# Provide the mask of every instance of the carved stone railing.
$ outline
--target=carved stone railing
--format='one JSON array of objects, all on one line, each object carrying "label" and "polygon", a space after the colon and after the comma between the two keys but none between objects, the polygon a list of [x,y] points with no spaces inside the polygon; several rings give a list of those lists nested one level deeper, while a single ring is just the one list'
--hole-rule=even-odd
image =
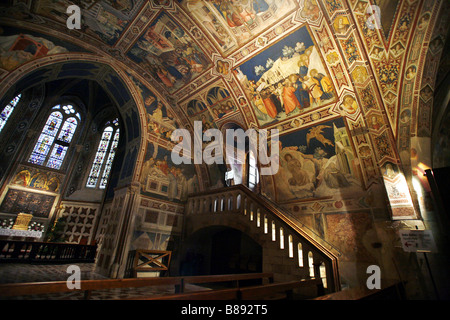
[{"label": "carved stone railing", "polygon": [[[232,187],[219,189],[189,196],[186,206],[186,219],[193,219],[197,217],[213,216],[217,219],[221,216],[228,216],[224,219],[244,221],[251,226],[251,232],[258,232],[257,236],[266,247],[264,255],[263,272],[279,272],[281,277],[284,271],[306,279],[311,278],[322,278],[324,286],[328,292],[340,291],[340,284],[338,268],[338,255],[331,245],[305,231],[302,225],[293,219],[278,206],[253,192],[243,185],[238,185]],[[268,269],[276,269],[278,265],[283,267],[289,264],[289,268],[279,268],[285,271]],[[265,271],[264,265],[267,267]]]},{"label": "carved stone railing", "polygon": [[95,245],[84,245],[64,243],[36,242],[23,241],[5,240],[0,240],[0,262],[64,262],[94,262],[97,246]]}]

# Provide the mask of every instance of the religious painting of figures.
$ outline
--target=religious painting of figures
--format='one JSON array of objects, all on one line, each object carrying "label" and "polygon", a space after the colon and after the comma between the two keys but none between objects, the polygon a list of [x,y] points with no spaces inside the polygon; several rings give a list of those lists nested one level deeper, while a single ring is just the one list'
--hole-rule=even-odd
[{"label": "religious painting of figures", "polygon": [[374,4],[378,6],[379,6],[381,14],[380,17],[381,26],[384,32],[385,37],[387,38],[389,37],[389,33],[392,27],[393,22],[396,11],[396,9],[399,3],[399,0],[374,0]]},{"label": "religious painting of figures", "polygon": [[55,192],[59,191],[60,187],[61,176],[56,174],[52,172],[42,172],[38,169],[30,167],[26,167],[22,166],[20,171],[16,174],[14,178],[12,179],[11,184],[19,185],[21,186],[39,189],[48,191]]},{"label": "religious painting of figures", "polygon": [[82,18],[81,26],[82,30],[90,35],[100,39],[110,45],[114,45],[128,25],[132,21],[139,11],[145,0],[103,0],[99,1],[89,0],[76,1],[50,0],[39,0],[36,13],[65,24],[69,16],[66,12],[68,6],[74,4],[80,6],[81,10]]},{"label": "religious painting of figures", "polygon": [[187,103],[186,108],[186,112],[192,123],[193,126],[195,121],[201,121],[202,123],[203,130],[214,128],[215,124],[214,120],[219,120],[224,119],[238,110],[234,99],[226,88],[219,86],[213,86],[212,88],[208,88],[195,96],[195,98]]},{"label": "religious painting of figures", "polygon": [[223,53],[227,53],[240,47],[244,44],[251,40],[261,32],[270,27],[282,17],[296,10],[298,4],[293,0],[220,0],[182,0],[181,5],[185,7],[205,29],[211,36],[213,40]]},{"label": "religious painting of figures", "polygon": [[24,63],[41,57],[60,53],[86,51],[76,46],[53,37],[26,30],[4,26],[0,27],[0,68],[10,71]]},{"label": "religious painting of figures", "polygon": [[200,74],[212,66],[212,62],[203,51],[183,29],[171,18],[165,13],[161,13],[155,19],[141,37],[127,53],[128,57],[145,69],[150,71],[154,78],[162,84],[171,94],[195,78]]},{"label": "religious painting of figures", "polygon": [[6,194],[0,207],[0,212],[7,213],[14,213],[12,214],[24,213],[31,214],[36,217],[48,218],[55,200],[56,196],[47,195],[41,194],[25,191],[13,189],[9,189]]},{"label": "religious painting of figures", "polygon": [[225,187],[225,175],[227,171],[227,168],[225,164],[218,164],[214,163],[210,165],[208,165],[209,178],[210,182],[210,188],[213,189],[219,189]]},{"label": "religious painting of figures", "polygon": [[179,126],[174,117],[171,110],[166,108],[161,101],[158,100],[151,90],[150,90],[144,85],[140,82],[131,76],[136,88],[141,96],[146,109],[147,115],[147,128],[149,133],[163,139],[167,141],[171,141],[171,136],[173,131],[179,128]]},{"label": "religious painting of figures", "polygon": [[171,151],[165,149],[153,143],[148,143],[147,150],[142,169],[140,181],[141,185],[141,194],[178,203],[186,201],[189,194],[198,192],[199,188],[199,184],[194,164],[183,164],[177,165],[172,162],[171,157]]},{"label": "religious painting of figures", "polygon": [[205,102],[200,100],[194,99],[189,101],[187,105],[186,111],[188,116],[194,126],[196,121],[201,122],[203,134],[206,130],[216,128],[216,126],[213,118],[207,107]]},{"label": "religious painting of figures", "polygon": [[297,116],[302,113],[335,102],[337,97],[334,86],[315,45],[306,26],[304,26],[260,53],[255,57],[245,62],[234,69],[239,80],[243,86],[247,96],[251,102],[260,126],[268,126],[283,120]]},{"label": "religious painting of figures", "polygon": [[322,123],[306,129],[280,136],[279,171],[274,177],[278,201],[287,201],[316,198],[329,197],[336,195],[350,195],[354,196],[363,193],[359,162],[354,153],[346,127],[342,118]]}]

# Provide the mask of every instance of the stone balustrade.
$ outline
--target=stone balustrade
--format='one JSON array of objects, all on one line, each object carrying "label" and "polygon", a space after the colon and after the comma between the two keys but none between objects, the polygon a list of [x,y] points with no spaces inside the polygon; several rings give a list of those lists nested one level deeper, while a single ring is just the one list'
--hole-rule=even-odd
[{"label": "stone balustrade", "polygon": [[245,232],[259,243],[263,249],[263,272],[275,272],[276,278],[282,281],[301,278],[302,279],[321,278],[327,291],[332,292],[340,289],[337,262],[337,256],[302,230],[300,226],[278,208],[262,197],[254,193],[242,185],[211,191],[206,193],[191,195],[186,205],[187,232],[191,233],[203,227],[210,225],[225,225]]}]

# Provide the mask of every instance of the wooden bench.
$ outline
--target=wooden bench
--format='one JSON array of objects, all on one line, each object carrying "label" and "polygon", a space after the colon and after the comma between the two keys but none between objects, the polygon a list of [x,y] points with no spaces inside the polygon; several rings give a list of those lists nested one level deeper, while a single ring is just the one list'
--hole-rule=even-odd
[{"label": "wooden bench", "polygon": [[239,300],[239,294],[240,288],[232,288],[230,289],[209,290],[197,292],[183,293],[169,295],[162,295],[147,297],[135,297],[137,298],[132,297],[124,299],[119,300]]},{"label": "wooden bench", "polygon": [[84,295],[85,299],[89,299],[92,290],[104,290],[122,288],[133,288],[153,286],[168,285],[181,286],[182,282],[181,277],[171,277],[169,278],[130,279],[117,279],[95,280],[81,280],[80,285],[81,289],[69,289],[66,281],[45,282],[29,283],[5,284],[0,285],[0,296],[13,296],[32,295],[71,292],[84,291]]},{"label": "wooden bench", "polygon": [[396,280],[387,280],[382,280],[381,282],[382,284],[380,289],[368,289],[367,286],[362,286],[339,291],[326,295],[322,295],[318,297],[312,300],[387,300],[385,299],[394,300],[405,300],[405,294],[404,290],[405,282],[400,281]]},{"label": "wooden bench", "polygon": [[122,299],[120,300],[252,300],[269,299],[275,297],[279,299],[293,299],[293,290],[301,288],[316,287],[319,293],[320,292],[321,280],[311,279],[306,280],[292,281],[277,283],[271,283],[263,285],[239,288],[201,291],[201,292],[182,293],[170,295],[163,295],[147,297],[142,297]]},{"label": "wooden bench", "polygon": [[122,288],[133,288],[154,286],[167,285],[175,285],[175,292],[184,293],[186,284],[216,283],[225,282],[233,282],[237,288],[239,285],[239,281],[255,279],[263,279],[267,278],[269,282],[273,282],[273,273],[250,273],[248,274],[218,275],[202,276],[176,277],[145,278],[135,279],[117,279],[95,280],[81,280],[80,285],[81,289],[69,289],[65,280],[64,281],[28,283],[0,284],[0,296],[14,296],[31,295],[70,292],[84,291],[84,298],[88,300],[93,290],[104,290]]},{"label": "wooden bench", "polygon": [[303,280],[278,283],[272,283],[267,285],[261,286],[256,286],[244,288],[240,288],[240,300],[255,300],[269,298],[273,297],[278,298],[282,293],[281,297],[285,297],[289,300],[293,300],[293,295],[294,289],[313,287],[317,287],[317,294],[321,293],[321,288],[322,284],[321,280],[311,279],[303,279]]},{"label": "wooden bench", "polygon": [[[235,288],[240,286],[240,281],[253,280],[262,280],[267,278],[269,283],[273,283],[274,279],[273,278],[273,273],[247,273],[245,274],[231,274],[219,275],[197,276],[193,276],[183,277],[182,283],[183,286],[186,284],[195,284],[216,283],[231,282]],[[184,287],[182,287],[180,292],[184,292]]]}]

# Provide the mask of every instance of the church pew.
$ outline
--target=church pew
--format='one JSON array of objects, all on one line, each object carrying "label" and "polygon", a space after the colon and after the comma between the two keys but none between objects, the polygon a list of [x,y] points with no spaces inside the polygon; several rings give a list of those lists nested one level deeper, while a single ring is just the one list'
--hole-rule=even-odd
[{"label": "church pew", "polygon": [[244,274],[231,274],[219,275],[197,276],[193,276],[183,277],[182,282],[183,284],[180,292],[184,292],[184,284],[196,284],[228,282],[233,282],[234,287],[239,287],[240,281],[250,280],[254,280],[267,278],[269,283],[273,283],[273,273],[248,273]]},{"label": "church pew", "polygon": [[[251,273],[249,274],[215,275],[203,276],[173,277],[119,279],[91,280],[80,280],[80,291],[84,291],[85,295],[85,299],[89,299],[91,291],[124,288],[133,288],[164,285],[175,285],[175,292],[184,292],[186,284],[215,283],[233,281],[237,287],[239,285],[239,281],[253,279],[261,279],[268,278],[269,282],[273,282],[273,273]],[[7,284],[0,284],[0,296],[17,296],[56,293],[69,292],[75,292],[79,289],[69,289],[66,281],[56,281],[52,282],[21,283]]]},{"label": "church pew", "polygon": [[313,299],[314,300],[405,300],[405,288],[406,282],[395,280],[382,280],[380,289],[370,289],[365,286],[361,286],[340,291],[325,295],[320,296]]},{"label": "church pew", "polygon": [[240,288],[212,290],[197,292],[181,293],[169,295],[163,295],[144,297],[132,297],[119,300],[252,300],[265,299],[273,297],[292,299],[293,297],[293,291],[296,289],[310,287],[317,287],[321,284],[321,280],[311,279],[306,280],[301,280],[276,283],[271,283],[262,285]]},{"label": "church pew", "polygon": [[147,297],[132,297],[124,299],[119,300],[239,300],[239,288],[231,288],[233,289],[228,289],[210,290],[197,292],[181,293],[170,295],[162,295]]},{"label": "church pew", "polygon": [[320,292],[320,287],[322,283],[320,279],[301,279],[303,280],[292,281],[277,283],[273,283],[261,286],[255,286],[243,288],[240,288],[240,300],[254,300],[268,298],[272,296],[279,295],[280,293],[285,294],[287,299],[292,299],[294,290],[297,289],[311,287],[316,287],[318,292]]},{"label": "church pew", "polygon": [[28,283],[0,284],[0,296],[12,296],[31,295],[68,292],[85,291],[85,298],[89,297],[91,291],[98,290],[125,288],[133,288],[153,286],[164,285],[168,285],[181,286],[182,281],[180,277],[163,277],[159,278],[135,279],[116,279],[94,280],[81,280],[80,285],[81,289],[70,289],[67,285],[67,281],[42,282]]}]

